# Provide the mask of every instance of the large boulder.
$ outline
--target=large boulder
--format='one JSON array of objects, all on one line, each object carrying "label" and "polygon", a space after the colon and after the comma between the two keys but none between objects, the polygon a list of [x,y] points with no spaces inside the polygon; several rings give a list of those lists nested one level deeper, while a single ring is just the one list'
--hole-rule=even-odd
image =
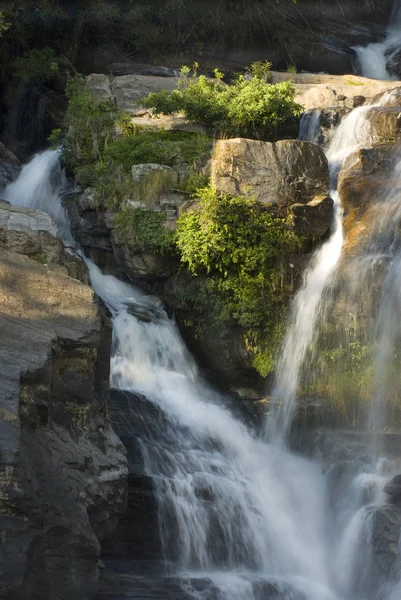
[{"label": "large boulder", "polygon": [[[0,367],[0,515],[0,598],[64,600],[93,598],[97,590],[100,540],[112,533],[125,509],[127,465],[123,447],[109,425],[107,415],[107,397],[110,336],[94,293],[86,284],[69,277],[64,267],[54,263],[45,265],[16,252],[25,249],[11,238],[9,249],[5,237],[0,260],[0,328],[2,341]],[[28,226],[36,221],[28,210],[24,233],[29,239]],[[11,213],[10,220],[15,214],[20,220],[21,212]]]},{"label": "large boulder", "polygon": [[219,191],[235,195],[246,195],[254,198],[268,205],[290,206],[295,203],[307,204],[316,196],[329,194],[329,178],[328,163],[323,151],[317,145],[307,142],[292,140],[284,140],[274,143],[265,142],[240,138],[225,140],[220,140],[216,143],[212,163],[212,183]]},{"label": "large boulder", "polygon": [[112,80],[111,85],[112,92],[117,106],[121,109],[128,112],[135,111],[135,103],[142,98],[146,97],[151,92],[156,92],[164,90],[172,91],[176,89],[179,77],[167,77],[140,75],[123,75]]},{"label": "large boulder", "polygon": [[59,237],[57,228],[51,217],[46,213],[36,210],[12,205],[4,200],[0,200],[0,247],[9,249],[16,253],[26,255],[43,264],[51,263],[64,267],[66,272],[72,277],[87,283],[88,279],[87,269],[82,259],[75,254],[72,250],[64,247]]}]

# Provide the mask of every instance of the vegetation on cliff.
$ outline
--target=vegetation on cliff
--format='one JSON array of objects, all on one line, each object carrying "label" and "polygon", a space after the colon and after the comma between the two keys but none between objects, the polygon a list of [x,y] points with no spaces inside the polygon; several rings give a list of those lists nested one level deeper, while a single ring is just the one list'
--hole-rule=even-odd
[{"label": "vegetation on cliff", "polygon": [[285,257],[296,249],[299,242],[286,226],[285,219],[273,218],[267,207],[258,201],[241,196],[233,197],[226,194],[219,194],[211,187],[197,191],[197,208],[183,215],[178,222],[176,242],[182,264],[190,271],[194,278],[183,299],[192,304],[195,310],[196,327],[211,325],[222,331],[237,324],[242,328],[255,367],[263,375],[267,375],[273,367],[277,342],[280,337],[288,294],[283,276]]},{"label": "vegetation on cliff", "polygon": [[230,86],[222,82],[223,74],[215,69],[215,79],[209,79],[202,75],[198,77],[196,64],[192,73],[189,68],[183,68],[178,90],[152,93],[140,102],[143,106],[153,109],[156,114],[171,114],[177,112],[183,112],[189,121],[201,124],[223,137],[242,137],[265,140],[274,140],[294,134],[294,126],[303,109],[295,100],[296,88],[290,81],[274,85],[269,84],[270,63],[253,63],[247,75],[238,75]]}]

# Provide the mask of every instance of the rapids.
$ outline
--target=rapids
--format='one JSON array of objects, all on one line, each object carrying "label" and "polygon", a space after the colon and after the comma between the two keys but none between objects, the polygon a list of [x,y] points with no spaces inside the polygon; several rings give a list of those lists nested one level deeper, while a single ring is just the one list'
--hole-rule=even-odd
[{"label": "rapids", "polygon": [[[159,300],[112,276],[107,276],[75,246],[88,265],[93,288],[109,309],[113,319],[113,335],[110,384],[115,388],[132,392],[128,410],[135,412],[142,406],[135,394],[144,396],[163,417],[140,439],[146,472],[153,480],[158,506],[164,565],[159,566],[178,577],[185,592],[192,598],[204,600],[371,600],[372,514],[381,501],[382,489],[395,470],[390,461],[379,457],[356,461],[349,476],[335,483],[339,464],[323,465],[288,450],[287,443],[301,369],[305,367],[305,357],[330,300],[330,283],[342,250],[342,210],[336,190],[337,175],[342,162],[353,149],[370,144],[366,107],[360,107],[345,118],[335,134],[327,154],[330,164],[332,193],[335,204],[332,232],[328,240],[315,254],[305,274],[305,282],[294,301],[272,395],[272,405],[262,438],[231,412],[225,398],[212,389],[202,378],[173,321],[167,317]],[[67,184],[60,168],[58,151],[47,151],[36,156],[22,171],[19,179],[5,190],[5,198],[13,203],[46,211],[53,217],[65,242],[74,245],[61,198]],[[384,600],[398,600],[399,588],[389,583],[380,597]],[[139,309],[149,315],[145,321],[134,315]],[[333,500],[333,488],[338,498]]]}]

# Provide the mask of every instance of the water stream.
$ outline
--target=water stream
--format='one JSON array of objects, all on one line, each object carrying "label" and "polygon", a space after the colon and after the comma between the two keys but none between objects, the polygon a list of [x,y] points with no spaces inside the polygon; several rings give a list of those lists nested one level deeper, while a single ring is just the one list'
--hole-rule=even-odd
[{"label": "water stream", "polygon": [[362,75],[369,78],[381,80],[398,79],[388,71],[388,64],[401,50],[401,4],[400,0],[394,0],[393,7],[386,33],[386,37],[382,42],[376,43],[372,43],[366,46],[357,46],[353,48],[357,53],[361,68]]},{"label": "water stream", "polygon": [[[365,107],[353,110],[338,129],[328,152],[335,212],[331,237],[314,256],[305,276],[305,283],[295,299],[272,396],[275,401],[266,426],[267,440],[259,437],[231,412],[224,397],[213,390],[202,378],[173,321],[168,318],[159,300],[112,276],[105,276],[95,264],[86,258],[93,288],[109,308],[113,319],[113,335],[110,382],[112,387],[130,392],[129,411],[141,410],[140,394],[152,403],[160,416],[141,438],[146,473],[153,478],[159,511],[160,531],[165,562],[182,583],[183,589],[189,596],[201,600],[371,600],[372,509],[382,498],[382,488],[395,470],[391,462],[360,457],[346,463],[334,457],[325,474],[319,462],[289,452],[285,443],[295,403],[300,371],[330,296],[330,282],[341,254],[342,241],[341,208],[335,188],[341,162],[352,150],[370,142]],[[36,156],[22,171],[19,179],[5,190],[5,198],[13,203],[46,211],[53,216],[66,243],[74,245],[60,197],[66,185],[61,171],[58,152],[48,151]],[[392,584],[381,598],[388,600],[398,599],[396,588]],[[147,312],[146,321],[136,316],[138,309]]]}]

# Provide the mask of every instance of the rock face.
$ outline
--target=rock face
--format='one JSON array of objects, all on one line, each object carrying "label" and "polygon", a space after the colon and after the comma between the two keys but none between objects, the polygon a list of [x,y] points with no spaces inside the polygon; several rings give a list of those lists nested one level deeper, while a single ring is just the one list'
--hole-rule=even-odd
[{"label": "rock face", "polygon": [[288,206],[294,203],[300,203],[305,204],[318,195],[328,195],[329,177],[327,160],[322,150],[316,145],[306,142],[291,140],[284,140],[273,143],[237,138],[228,140],[219,140],[216,144],[212,164],[212,181],[218,190],[233,195],[246,195],[251,196],[263,203],[270,205]]},{"label": "rock face", "polygon": [[238,138],[229,140],[221,140],[216,143],[212,164],[212,183],[219,191],[235,195],[244,195],[252,197],[274,209],[282,216],[288,216],[290,222],[298,234],[305,236],[319,238],[327,232],[331,222],[333,201],[328,197],[329,177],[327,160],[322,149],[313,143],[291,140],[285,140],[273,143]]},{"label": "rock face", "polygon": [[160,77],[141,75],[123,75],[125,76],[115,77],[111,83],[112,92],[117,106],[121,109],[130,112],[133,108],[133,104],[140,99],[145,97],[151,92],[155,92],[163,90],[167,90],[172,91],[177,87],[178,77]]},{"label": "rock face", "polygon": [[[2,542],[0,549],[0,599],[70,600],[74,598],[88,600],[96,594],[98,577],[99,540],[111,534],[125,508],[127,467],[125,453],[107,420],[108,336],[99,306],[91,289],[83,283],[69,277],[66,268],[50,261],[46,266],[21,254],[29,244],[40,243],[40,251],[55,261],[58,251],[47,216],[28,211],[23,218],[23,210],[12,207],[0,226],[3,248],[0,259],[0,328],[2,341],[0,367],[0,527]],[[11,224],[19,222],[20,239]],[[2,203],[2,217],[8,208]]]}]

